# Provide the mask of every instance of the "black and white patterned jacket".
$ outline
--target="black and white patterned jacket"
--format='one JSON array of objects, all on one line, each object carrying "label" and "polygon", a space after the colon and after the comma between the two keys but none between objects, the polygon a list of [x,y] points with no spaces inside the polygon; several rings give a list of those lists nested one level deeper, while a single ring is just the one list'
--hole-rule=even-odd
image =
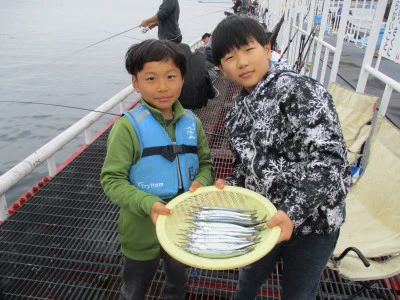
[{"label": "black and white patterned jacket", "polygon": [[294,222],[296,234],[302,235],[331,233],[339,229],[345,219],[345,199],[351,183],[351,173],[347,158],[347,150],[332,97],[323,86],[313,79],[294,72],[281,65],[275,65],[264,77],[250,94],[243,90],[237,97],[233,108],[226,117],[226,124],[234,157],[235,171],[225,179],[228,184],[247,188],[263,195],[272,201],[278,210],[283,210]]}]

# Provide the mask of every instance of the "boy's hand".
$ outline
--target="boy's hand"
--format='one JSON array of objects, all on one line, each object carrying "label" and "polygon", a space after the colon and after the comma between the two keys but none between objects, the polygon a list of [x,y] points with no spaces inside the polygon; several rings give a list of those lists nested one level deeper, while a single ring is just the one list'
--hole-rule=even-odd
[{"label": "boy's hand", "polygon": [[276,226],[280,226],[281,228],[281,233],[277,243],[279,243],[283,241],[286,241],[290,239],[294,229],[294,224],[287,214],[281,210],[279,210],[275,215],[271,217],[271,219],[267,222],[266,226],[269,228],[275,227]]},{"label": "boy's hand", "polygon": [[228,184],[224,181],[226,180],[221,179],[217,179],[215,182],[215,186],[220,189],[223,189],[225,185],[226,185]]},{"label": "boy's hand", "polygon": [[194,180],[191,185],[189,189],[190,192],[194,192],[199,188],[203,187],[203,185],[199,182],[195,180]]},{"label": "boy's hand", "polygon": [[151,219],[154,225],[156,225],[156,222],[159,215],[171,215],[173,214],[173,210],[170,209],[165,206],[166,205],[160,202],[156,202],[152,205],[151,210],[150,214],[151,218]]}]

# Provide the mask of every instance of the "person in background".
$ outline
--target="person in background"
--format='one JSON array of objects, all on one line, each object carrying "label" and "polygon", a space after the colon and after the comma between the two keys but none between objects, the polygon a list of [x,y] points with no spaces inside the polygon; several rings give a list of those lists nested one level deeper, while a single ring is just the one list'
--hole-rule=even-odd
[{"label": "person in background", "polygon": [[268,229],[279,225],[281,232],[277,244],[268,254],[254,263],[239,269],[238,285],[234,296],[234,300],[247,300],[254,299],[262,284],[274,270],[278,261],[283,261],[282,286],[282,299],[291,300],[307,300],[314,299],[321,274],[335,247],[339,234],[339,230],[345,219],[345,199],[351,183],[351,172],[347,157],[347,151],[334,101],[324,86],[312,78],[301,75],[279,63],[270,68],[271,48],[263,27],[256,20],[233,15],[224,19],[218,24],[213,33],[213,56],[216,64],[224,75],[244,88],[236,98],[233,106],[226,116],[226,127],[234,159],[234,171],[224,180],[220,179],[216,180],[216,186],[223,189],[226,184],[247,188],[268,198],[276,207],[277,213],[271,216],[266,225]]},{"label": "person in background", "polygon": [[259,17],[259,4],[257,0],[255,0],[254,2],[253,0],[252,7],[253,11],[252,12],[253,16],[257,18]]},{"label": "person in background", "polygon": [[106,157],[102,168],[100,180],[106,195],[121,208],[118,225],[119,239],[123,259],[121,300],[144,300],[146,292],[158,268],[160,259],[163,259],[166,278],[163,289],[164,299],[177,300],[185,300],[187,277],[187,266],[171,257],[160,245],[157,238],[155,225],[159,215],[170,215],[174,212],[165,205],[176,196],[187,191],[194,191],[198,188],[214,184],[214,176],[208,143],[200,120],[190,111],[183,109],[178,100],[183,84],[183,78],[186,72],[186,57],[180,48],[171,41],[150,39],[130,47],[126,54],[125,68],[131,75],[132,84],[136,91],[141,94],[141,100],[128,112],[115,122],[109,134]]},{"label": "person in background", "polygon": [[204,48],[207,50],[211,50],[212,40],[211,34],[209,33],[204,33],[202,36],[202,41],[204,45]]},{"label": "person in background", "polygon": [[158,38],[161,40],[169,40],[174,42],[178,44],[182,41],[182,36],[179,24],[180,9],[178,0],[163,0],[156,15],[142,21],[140,25],[142,27],[147,27],[150,29],[155,28],[153,27],[158,26]]},{"label": "person in background", "polygon": [[204,53],[207,57],[207,59],[210,63],[214,64],[214,60],[213,58],[211,48],[212,50],[212,37],[210,33],[204,33],[202,37],[202,39],[204,46]]},{"label": "person in background", "polygon": [[[233,4],[234,2],[234,7],[233,5],[232,9],[235,14],[239,14],[241,10],[242,5],[242,0],[232,0]],[[243,1],[247,1],[248,0],[243,0]]]}]

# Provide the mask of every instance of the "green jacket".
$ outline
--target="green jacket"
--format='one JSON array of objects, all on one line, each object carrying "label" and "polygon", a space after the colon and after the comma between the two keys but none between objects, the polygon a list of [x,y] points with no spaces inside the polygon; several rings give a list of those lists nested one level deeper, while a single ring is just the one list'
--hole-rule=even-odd
[{"label": "green jacket", "polygon": [[[155,227],[150,218],[150,213],[152,205],[156,202],[165,202],[155,195],[147,193],[137,188],[130,183],[129,178],[129,173],[131,166],[137,162],[140,157],[140,145],[136,133],[130,120],[125,116],[116,121],[109,134],[107,148],[107,152],[101,174],[101,184],[106,194],[112,201],[120,207],[120,213],[118,225],[119,239],[122,253],[129,258],[136,260],[149,260],[158,257],[160,249],[159,243],[157,239]],[[214,184],[214,176],[208,143],[200,120],[197,117],[197,133],[198,139],[197,143],[199,160],[199,173],[195,179],[205,186]],[[181,104],[177,101],[173,104],[174,115],[174,119],[167,127],[161,112],[149,106],[142,100],[144,104],[167,131],[172,140],[175,140],[175,123],[184,114],[184,110]]]}]

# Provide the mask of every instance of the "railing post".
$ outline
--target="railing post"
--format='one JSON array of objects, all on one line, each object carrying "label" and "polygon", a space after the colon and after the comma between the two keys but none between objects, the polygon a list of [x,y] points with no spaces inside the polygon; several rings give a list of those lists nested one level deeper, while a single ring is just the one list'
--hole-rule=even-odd
[{"label": "railing post", "polygon": [[85,142],[88,146],[89,145],[92,143],[92,134],[91,129],[89,126],[86,130],[85,128]]},{"label": "railing post", "polygon": [[5,194],[4,194],[0,196],[0,223],[5,221],[8,217],[8,208],[7,206]]},{"label": "railing post", "polygon": [[49,176],[54,177],[57,173],[57,168],[55,159],[55,155],[54,155],[50,157],[46,160],[48,168]]},{"label": "railing post", "polygon": [[125,105],[124,100],[119,103],[120,115],[122,115],[124,113],[125,109]]},{"label": "railing post", "polygon": [[382,0],[378,2],[378,6],[375,11],[375,15],[372,24],[370,35],[368,39],[368,45],[365,51],[365,53],[356,89],[356,91],[360,93],[364,93],[369,74],[367,70],[366,71],[366,66],[371,66],[379,34],[380,28],[385,11],[388,0]]},{"label": "railing post", "polygon": [[379,114],[385,117],[387,110],[390,100],[392,94],[393,88],[386,84],[385,88],[381,101],[379,108]]},{"label": "railing post", "polygon": [[336,14],[336,17],[335,22],[341,22],[338,24],[339,28],[337,32],[337,37],[336,50],[334,56],[331,71],[330,77],[329,81],[336,82],[337,74],[338,70],[343,46],[346,27],[350,8],[351,0],[344,0],[341,14],[340,18],[338,14]]}]

